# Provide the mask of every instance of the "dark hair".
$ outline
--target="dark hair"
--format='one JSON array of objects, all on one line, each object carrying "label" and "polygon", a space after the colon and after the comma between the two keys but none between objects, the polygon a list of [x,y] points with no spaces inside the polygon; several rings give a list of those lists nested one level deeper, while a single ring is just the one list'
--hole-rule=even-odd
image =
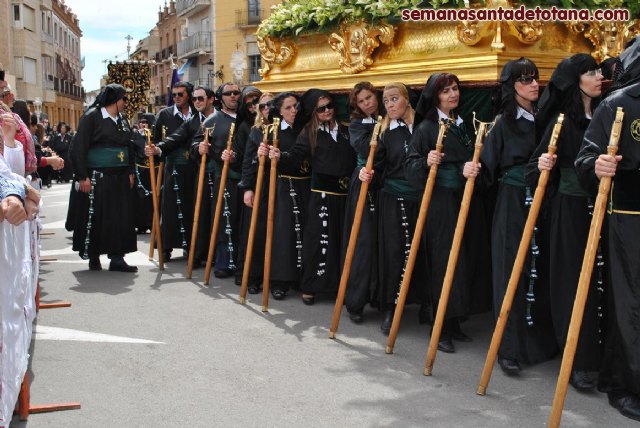
[{"label": "dark hair", "polygon": [[502,94],[499,113],[503,113],[509,124],[514,124],[517,116],[517,110],[518,104],[515,97],[515,83],[521,76],[534,76],[538,81],[539,75],[538,68],[532,61],[524,57],[522,57],[517,60],[511,61],[505,65],[501,78],[501,92]]},{"label": "dark hair", "polygon": [[282,92],[273,98],[271,102],[270,115],[272,117],[282,117],[280,113],[280,109],[281,109],[284,102],[287,98],[294,97],[298,102],[299,98],[295,93],[291,92]]},{"label": "dark hair", "polygon": [[[431,99],[431,104],[425,116],[426,119],[433,121],[438,121],[438,116],[437,109],[439,105],[439,95],[444,89],[446,87],[454,83],[459,86],[460,84],[459,78],[455,75],[450,73],[442,73],[436,80],[433,85],[434,96]],[[458,108],[454,109],[451,113],[454,117],[458,115],[459,104]]]},{"label": "dark hair", "polygon": [[189,101],[191,101],[192,96],[193,86],[191,83],[187,82],[178,82],[173,85],[173,88],[182,87],[184,87],[186,90]]},{"label": "dark hair", "polygon": [[361,91],[367,90],[371,92],[376,98],[378,102],[378,105],[380,105],[378,98],[377,92],[375,88],[371,83],[367,81],[363,81],[356,84],[352,90],[349,94],[349,104],[351,111],[351,119],[363,119],[368,116],[358,107],[357,102],[357,97]]},{"label": "dark hair", "polygon": [[19,116],[26,125],[30,122],[30,112],[27,104],[26,101],[22,100],[15,100],[13,107],[13,112]]},{"label": "dark hair", "polygon": [[213,90],[207,86],[199,85],[200,86],[196,86],[193,88],[193,92],[195,92],[197,90],[203,90],[208,98],[216,97],[215,96],[215,94]]}]

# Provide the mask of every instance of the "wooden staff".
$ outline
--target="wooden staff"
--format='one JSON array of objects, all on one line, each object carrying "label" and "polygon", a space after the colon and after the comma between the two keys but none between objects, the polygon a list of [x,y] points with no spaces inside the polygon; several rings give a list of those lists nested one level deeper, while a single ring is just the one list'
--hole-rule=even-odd
[{"label": "wooden staff", "polygon": [[[270,286],[270,278],[271,264],[274,218],[276,190],[277,174],[277,159],[272,159],[270,166],[269,196],[268,205],[267,226],[266,235],[263,280],[262,311],[267,313],[268,309]],[[278,134],[280,127],[280,118],[274,118],[273,129],[273,139],[272,144],[274,148],[278,148]]]},{"label": "wooden staff", "polygon": [[[423,195],[409,254],[402,282],[400,287],[399,294],[391,328],[387,343],[386,354],[392,354],[405,304],[415,263],[422,237],[423,230],[436,180],[437,172],[439,165],[435,162],[430,168],[427,181]],[[448,129],[448,122],[441,120],[436,145],[436,151],[438,154],[442,153],[444,139]]]},{"label": "wooden staff", "polygon": [[[208,286],[210,276],[217,238],[218,229],[222,208],[223,199],[224,195],[230,159],[224,160],[224,162],[219,186],[211,235],[205,271],[205,277],[204,284]],[[229,153],[232,149],[232,143],[235,127],[235,123],[232,123],[229,132],[226,149]]]},{"label": "wooden staff", "polygon": [[[265,156],[259,156],[259,164],[257,174],[257,178],[253,202],[253,206],[247,245],[243,270],[243,274],[240,292],[240,296],[239,300],[241,304],[245,304],[248,286],[250,269],[251,265],[255,235],[258,217],[263,180],[264,180],[264,172]],[[262,130],[263,134],[263,138],[262,143],[266,145],[267,143],[269,131],[269,125],[264,125]]]},{"label": "wooden staff", "polygon": [[[162,160],[159,165],[158,172],[156,188],[158,189],[157,194],[152,192],[152,198],[158,200],[158,203],[160,203],[160,193],[162,186],[162,180],[164,168],[164,163]],[[151,232],[150,237],[150,243],[149,260],[152,261],[154,256],[154,251],[156,247],[155,222],[155,218],[154,218]],[[166,135],[167,127],[163,125],[162,128],[162,141],[166,140]]]},{"label": "wooden staff", "polygon": [[[187,270],[186,275],[187,279],[191,279],[196,248],[198,226],[199,222],[199,218],[202,196],[206,166],[207,156],[206,154],[201,154],[201,161],[199,171],[198,184],[196,196],[196,201],[195,205],[191,239],[191,247],[189,253]],[[209,144],[209,133],[212,132],[215,127],[209,128],[204,127],[204,122],[202,128],[204,132],[204,142]]]},{"label": "wooden staff", "polygon": [[[503,300],[499,315],[481,376],[480,382],[477,391],[477,395],[485,395],[487,387],[502,339],[508,318],[521,275],[522,269],[526,259],[532,236],[548,182],[550,170],[543,170],[540,175],[531,206],[529,210],[527,218],[512,271]],[[552,133],[548,148],[548,154],[551,156],[555,154],[557,148],[556,144],[562,125],[564,118],[564,114],[560,114],[554,127]]]},{"label": "wooden staff", "polygon": [[[155,232],[155,236],[157,239],[157,245],[159,256],[159,269],[164,271],[164,261],[162,247],[162,242],[160,228],[160,223],[159,219],[160,215],[159,206],[159,198],[157,198],[158,187],[157,187],[154,155],[149,156],[150,178],[152,189],[153,211],[153,228]],[[151,131],[145,128],[145,134],[147,138],[147,146],[151,145]],[[153,238],[150,243],[153,247]]]},{"label": "wooden staff", "polygon": [[[345,296],[354,254],[358,237],[369,184],[368,182],[362,182],[359,193],[352,226],[343,269],[341,276],[338,293],[334,309],[332,322],[329,334],[329,338],[334,339],[337,331]],[[370,141],[370,149],[365,167],[367,172],[371,173],[373,169],[374,154],[377,147],[382,117],[379,116]]]},{"label": "wooden staff", "polygon": [[[548,421],[548,427],[555,428],[559,426],[570,376],[578,342],[581,325],[595,259],[608,197],[610,191],[612,177],[601,177],[598,193],[594,206],[593,213],[576,295],[559,375],[550,415]],[[622,107],[618,107],[612,129],[607,154],[616,157],[624,114]]]},{"label": "wooden staff", "polygon": [[[444,279],[433,328],[425,361],[424,375],[430,376],[436,356],[437,348],[441,333],[456,268],[461,245],[463,238],[467,219],[474,190],[476,177],[472,176],[467,178],[461,203],[457,222]],[[479,160],[485,134],[486,134],[488,123],[481,122],[477,134],[474,153],[472,162],[477,164]]]}]

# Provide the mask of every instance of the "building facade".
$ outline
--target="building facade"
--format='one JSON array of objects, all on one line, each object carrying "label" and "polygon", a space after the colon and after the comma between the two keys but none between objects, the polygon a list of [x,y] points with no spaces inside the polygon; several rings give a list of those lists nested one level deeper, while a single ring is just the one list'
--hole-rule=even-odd
[{"label": "building facade", "polygon": [[179,66],[177,54],[177,48],[178,44],[182,39],[181,33],[185,20],[176,15],[176,5],[175,1],[171,0],[169,4],[166,3],[158,12],[158,21],[156,25],[158,41],[158,48],[154,56],[155,64],[152,68],[151,73],[151,89],[156,95],[155,103],[156,109],[166,104],[168,95],[171,91],[172,72],[173,72],[172,64]]}]

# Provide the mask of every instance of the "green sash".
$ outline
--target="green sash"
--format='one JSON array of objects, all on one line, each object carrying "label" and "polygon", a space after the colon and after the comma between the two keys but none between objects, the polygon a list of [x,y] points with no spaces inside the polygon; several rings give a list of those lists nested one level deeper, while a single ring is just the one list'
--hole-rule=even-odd
[{"label": "green sash", "polygon": [[583,190],[579,183],[577,174],[573,168],[560,168],[560,172],[559,193],[566,195],[578,197],[589,197],[588,193]]},{"label": "green sash", "polygon": [[518,187],[524,188],[526,185],[524,176],[525,170],[525,164],[515,165],[506,170],[501,180],[503,184],[507,184]]},{"label": "green sash", "polygon": [[460,173],[459,167],[456,165],[451,163],[447,164],[443,164],[439,165],[438,169],[437,174],[436,184],[443,187],[452,188],[456,189],[463,188],[465,184],[465,179]]},{"label": "green sash", "polygon": [[420,195],[419,191],[410,185],[407,180],[394,178],[388,178],[384,180],[383,191],[391,195],[408,200],[416,202],[419,200]]},{"label": "green sash", "polygon": [[88,155],[88,167],[93,169],[94,168],[121,167],[125,167],[129,166],[129,161],[128,148],[108,147],[104,148],[94,148],[89,150]]}]

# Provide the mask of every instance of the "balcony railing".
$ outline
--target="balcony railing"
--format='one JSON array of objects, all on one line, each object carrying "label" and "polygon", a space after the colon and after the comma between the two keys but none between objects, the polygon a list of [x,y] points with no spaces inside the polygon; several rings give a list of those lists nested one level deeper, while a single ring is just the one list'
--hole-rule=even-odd
[{"label": "balcony railing", "polygon": [[200,51],[211,52],[212,44],[211,32],[198,32],[189,36],[185,39],[178,42],[177,47],[177,55],[181,57],[185,56],[193,52]]},{"label": "balcony railing", "polygon": [[176,0],[176,15],[181,16],[187,13],[192,12],[196,12],[202,9],[210,6],[210,0]]},{"label": "balcony railing", "polygon": [[259,25],[262,19],[264,19],[264,9],[244,9],[242,10],[236,10],[236,26],[239,27],[255,26]]}]

